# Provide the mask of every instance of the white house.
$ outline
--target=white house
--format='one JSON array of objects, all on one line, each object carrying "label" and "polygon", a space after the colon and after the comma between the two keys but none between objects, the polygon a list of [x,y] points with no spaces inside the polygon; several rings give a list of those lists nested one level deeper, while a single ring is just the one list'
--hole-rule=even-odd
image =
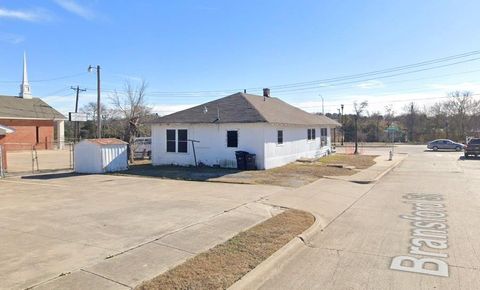
[{"label": "white house", "polygon": [[[309,113],[286,103],[277,98],[270,97],[269,89],[264,89],[264,96],[253,95],[244,93],[238,93],[182,111],[158,118],[152,125],[152,165],[194,165],[196,156],[197,161],[212,166],[217,165],[223,167],[236,167],[235,151],[241,150],[256,154],[256,164],[258,169],[268,169],[284,165],[302,158],[313,158],[323,156],[331,152],[331,130],[341,124],[324,116]],[[199,141],[193,146],[191,140]],[[195,156],[193,150],[195,145]]]},{"label": "white house", "polygon": [[103,138],[99,139],[85,139],[75,145],[74,150],[74,164],[75,172],[80,173],[100,173],[120,171],[128,169],[127,148],[127,143],[121,140],[113,138]]}]

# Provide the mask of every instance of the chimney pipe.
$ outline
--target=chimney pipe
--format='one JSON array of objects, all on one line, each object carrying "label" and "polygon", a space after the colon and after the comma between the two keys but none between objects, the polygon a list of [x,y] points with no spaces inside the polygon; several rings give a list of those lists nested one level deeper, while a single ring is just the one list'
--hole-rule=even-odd
[{"label": "chimney pipe", "polygon": [[263,96],[266,97],[270,97],[270,89],[268,88],[264,88],[263,91]]}]

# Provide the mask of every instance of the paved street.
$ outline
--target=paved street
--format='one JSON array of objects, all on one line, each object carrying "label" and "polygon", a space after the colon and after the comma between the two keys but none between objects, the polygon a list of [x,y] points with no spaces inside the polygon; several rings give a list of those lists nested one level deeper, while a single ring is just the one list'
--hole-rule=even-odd
[{"label": "paved street", "polygon": [[[478,189],[480,185],[480,161],[460,159],[461,153],[449,152],[424,152],[424,146],[401,146],[396,152],[409,152],[408,158],[376,184],[346,186],[346,182],[322,180],[308,187],[310,192],[300,192],[294,197],[287,193],[276,194],[268,198],[268,202],[275,204],[287,204],[312,211],[321,219],[320,226],[301,246],[275,262],[274,267],[267,262],[250,273],[249,283],[235,285],[239,288],[282,289],[480,289],[480,214],[480,197]],[[385,149],[366,149],[371,151],[380,152]]]}]

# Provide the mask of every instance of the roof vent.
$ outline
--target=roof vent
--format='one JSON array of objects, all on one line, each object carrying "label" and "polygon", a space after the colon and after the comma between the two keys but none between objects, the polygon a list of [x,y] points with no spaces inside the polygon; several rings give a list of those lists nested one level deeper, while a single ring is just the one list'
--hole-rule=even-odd
[{"label": "roof vent", "polygon": [[263,88],[263,96],[266,97],[270,97],[270,89],[268,88]]}]

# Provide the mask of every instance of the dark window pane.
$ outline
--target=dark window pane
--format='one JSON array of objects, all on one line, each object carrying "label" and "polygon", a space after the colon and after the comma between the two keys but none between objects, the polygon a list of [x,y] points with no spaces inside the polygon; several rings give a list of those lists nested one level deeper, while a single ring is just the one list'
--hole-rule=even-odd
[{"label": "dark window pane", "polygon": [[277,133],[277,143],[279,144],[283,144],[283,130],[278,130]]},{"label": "dark window pane", "polygon": [[468,143],[471,144],[480,144],[480,139],[473,139]]},{"label": "dark window pane", "polygon": [[307,139],[310,140],[311,140],[311,135],[312,137],[311,133],[311,129],[308,129],[307,132]]},{"label": "dark window pane", "polygon": [[185,153],[187,152],[188,142],[186,141],[179,141],[178,144],[178,152]]},{"label": "dark window pane", "polygon": [[175,149],[175,141],[167,141],[167,152],[176,152]]},{"label": "dark window pane", "polygon": [[314,129],[312,129],[312,134],[311,132],[312,137],[311,135],[313,141],[316,137],[316,130]]},{"label": "dark window pane", "polygon": [[166,129],[167,145],[167,152],[176,152],[175,144],[176,142],[175,130],[168,129],[167,131]]},{"label": "dark window pane", "polygon": [[175,130],[169,130],[171,129],[167,130],[167,140],[173,140],[177,139],[175,137]]},{"label": "dark window pane", "polygon": [[227,147],[238,147],[238,132],[236,131],[227,131]]},{"label": "dark window pane", "polygon": [[183,129],[182,130],[178,130],[178,140],[181,141],[186,141],[187,139],[187,130]]}]

